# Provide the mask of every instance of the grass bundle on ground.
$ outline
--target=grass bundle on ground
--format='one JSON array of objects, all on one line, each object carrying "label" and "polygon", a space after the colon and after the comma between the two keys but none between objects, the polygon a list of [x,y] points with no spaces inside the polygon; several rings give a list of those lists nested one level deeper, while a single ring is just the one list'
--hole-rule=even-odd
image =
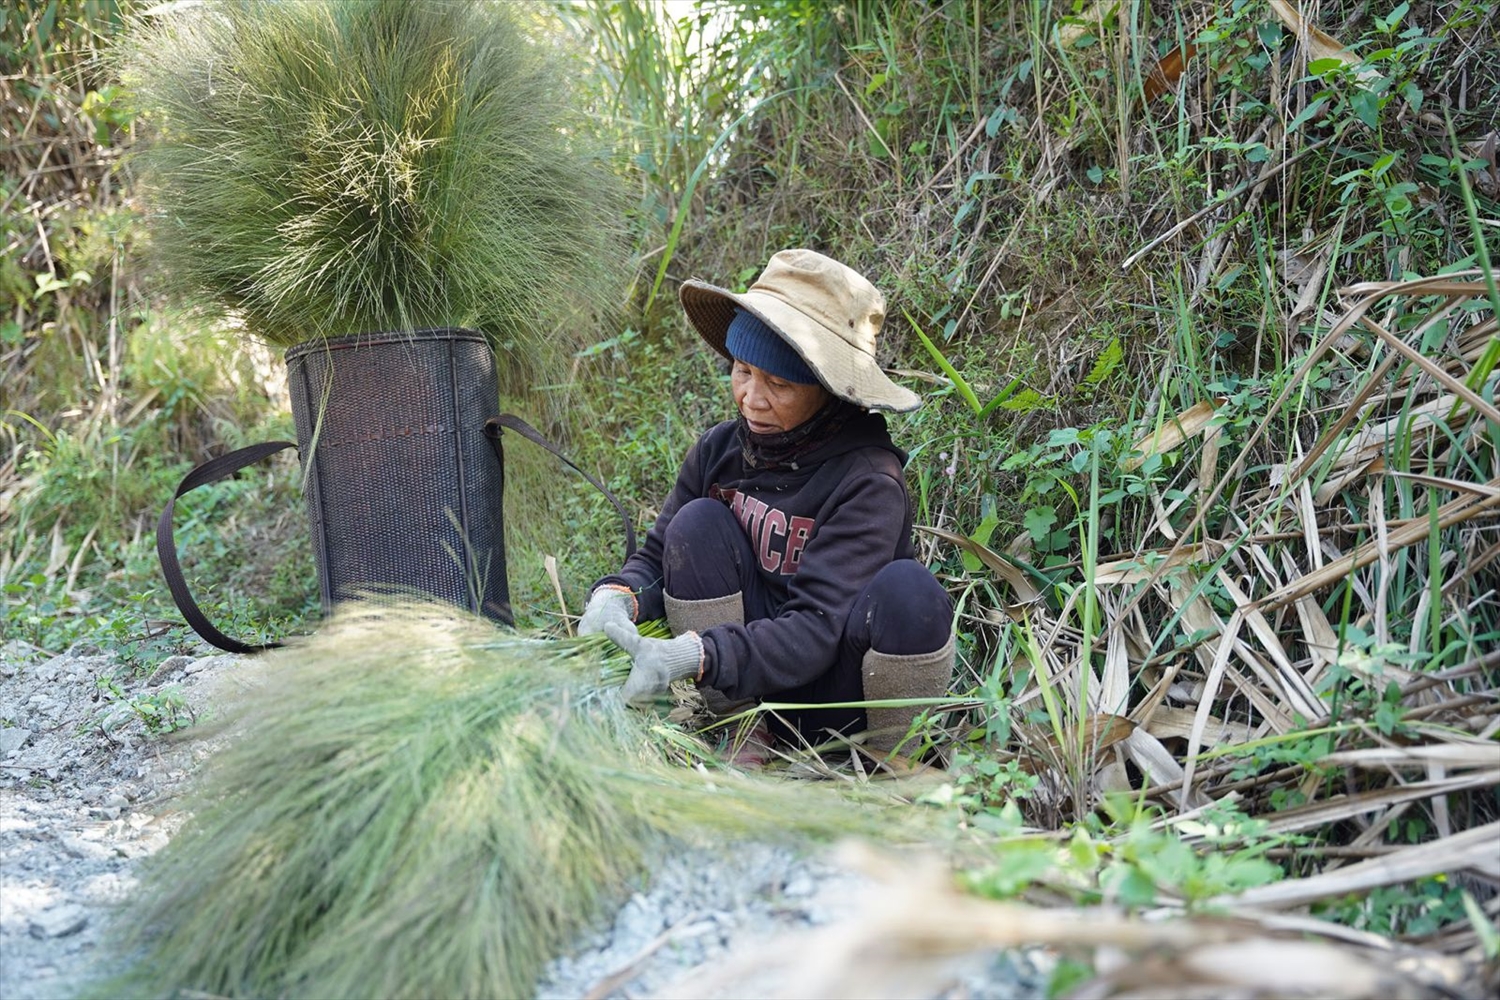
[{"label": "grass bundle on ground", "polygon": [[328,0],[280,3],[249,1],[150,12],[135,23],[121,48],[122,71],[147,124],[135,157],[151,205],[150,230],[162,277],[190,300],[219,303],[241,314],[250,333],[284,347],[314,338],[375,330],[467,325],[484,330],[513,364],[532,361],[567,320],[615,305],[623,263],[611,173],[585,149],[586,124],[569,105],[567,84],[549,58],[517,28],[505,4],[413,0],[399,3]]},{"label": "grass bundle on ground", "polygon": [[209,761],[188,804],[192,821],[147,870],[142,898],[121,921],[141,959],[125,981],[107,984],[110,995],[335,996],[515,996],[529,994],[542,965],[575,939],[670,837],[680,846],[714,832],[709,849],[722,850],[733,835],[825,835],[903,829],[903,822],[881,810],[854,809],[827,789],[743,780],[668,765],[652,718],[627,707],[612,689],[629,663],[599,639],[530,640],[435,608],[383,613],[378,621],[354,607],[309,641],[273,655],[234,722],[226,746]]}]

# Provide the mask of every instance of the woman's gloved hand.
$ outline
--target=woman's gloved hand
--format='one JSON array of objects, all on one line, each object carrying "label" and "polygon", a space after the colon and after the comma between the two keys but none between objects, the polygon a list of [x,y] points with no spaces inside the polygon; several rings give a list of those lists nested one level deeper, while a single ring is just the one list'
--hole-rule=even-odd
[{"label": "woman's gloved hand", "polygon": [[577,634],[581,636],[605,631],[605,625],[612,622],[622,626],[633,626],[636,603],[635,597],[627,588],[615,585],[605,585],[598,588],[591,594],[577,628]]},{"label": "woman's gloved hand", "polygon": [[634,658],[632,670],[623,687],[623,694],[627,702],[633,704],[647,703],[668,691],[672,681],[701,675],[704,654],[702,640],[696,632],[686,632],[671,639],[658,639],[641,636],[633,625],[610,621],[602,627],[606,635]]}]

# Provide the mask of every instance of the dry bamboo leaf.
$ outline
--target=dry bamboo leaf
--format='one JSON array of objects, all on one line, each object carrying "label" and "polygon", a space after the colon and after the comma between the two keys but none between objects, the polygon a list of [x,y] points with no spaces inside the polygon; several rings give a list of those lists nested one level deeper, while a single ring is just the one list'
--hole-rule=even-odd
[{"label": "dry bamboo leaf", "polygon": [[1424,353],[1406,343],[1404,338],[1390,332],[1366,315],[1362,315],[1359,321],[1394,350],[1446,388],[1481,415],[1491,421],[1500,422],[1500,409],[1467,385],[1462,378],[1447,371]]},{"label": "dry bamboo leaf", "polygon": [[[1156,739],[1187,738],[1191,732],[1195,713],[1187,709],[1165,706],[1156,709],[1143,729]],[[1217,747],[1246,742],[1252,738],[1252,731],[1249,726],[1210,718],[1205,725],[1204,736],[1209,744]]]},{"label": "dry bamboo leaf", "polygon": [[[1278,694],[1281,688],[1275,674],[1239,636],[1239,628],[1244,622],[1247,609],[1243,605],[1237,609],[1226,626],[1204,596],[1190,598],[1191,590],[1182,582],[1171,580],[1167,587],[1168,604],[1181,611],[1180,625],[1189,637],[1204,634],[1214,636],[1194,648],[1194,655],[1211,674],[1222,647],[1248,667],[1253,675]],[[1242,692],[1277,732],[1286,732],[1295,727],[1295,720],[1284,707],[1285,697],[1279,700],[1233,671],[1223,674]]]},{"label": "dry bamboo leaf", "polygon": [[1230,575],[1221,569],[1218,574],[1220,582],[1237,606],[1245,609],[1244,618],[1276,666],[1277,673],[1274,678],[1285,700],[1289,702],[1292,711],[1310,721],[1322,718],[1325,712],[1322,702],[1303,676],[1293,666],[1274,629],[1262,613],[1253,607]]},{"label": "dry bamboo leaf", "polygon": [[[1103,673],[1093,703],[1094,710],[1123,715],[1129,710],[1128,702],[1131,678],[1124,630],[1116,629],[1107,633]],[[1107,601],[1101,599],[1100,608],[1107,622],[1115,617]]]},{"label": "dry bamboo leaf", "polygon": [[[1130,758],[1146,775],[1152,787],[1175,784],[1183,780],[1185,774],[1181,765],[1161,743],[1157,737],[1138,726],[1123,743],[1125,751]],[[1170,794],[1179,811],[1201,807],[1209,803],[1209,798],[1200,792],[1189,790],[1183,785],[1179,784]]]},{"label": "dry bamboo leaf", "polygon": [[[1212,706],[1227,670],[1231,647],[1231,641],[1221,640],[1208,669],[1203,692],[1196,709],[1193,726],[1188,738],[1181,792],[1185,795],[1190,794],[1199,751],[1203,744],[1203,736],[1210,718]],[[1231,620],[1236,630],[1238,629],[1238,611]]]},{"label": "dry bamboo leaf", "polygon": [[[1379,475],[1387,469],[1383,453],[1383,447],[1372,446],[1363,453],[1370,456],[1368,461],[1350,468],[1329,477],[1315,493],[1315,499],[1319,506],[1325,506],[1332,502],[1336,496],[1351,484],[1362,478]],[[1318,569],[1326,568],[1320,565]]]},{"label": "dry bamboo leaf", "polygon": [[1197,46],[1192,42],[1184,42],[1181,47],[1170,51],[1160,58],[1143,82],[1143,100],[1149,102],[1158,96],[1175,88],[1185,69],[1187,62],[1197,53]]},{"label": "dry bamboo leaf", "polygon": [[1290,907],[1439,874],[1456,872],[1473,867],[1484,869],[1500,866],[1500,822],[1494,822],[1430,842],[1411,846],[1391,854],[1369,859],[1341,869],[1307,877],[1252,888],[1236,895],[1215,897],[1209,904],[1263,907]]},{"label": "dry bamboo leaf", "polygon": [[[1161,494],[1153,484],[1148,490],[1148,495],[1155,516],[1152,523],[1144,532],[1142,537],[1147,537],[1159,531],[1169,541],[1176,541],[1177,534],[1170,521],[1171,514],[1185,501],[1181,499],[1176,500],[1168,507],[1162,503]],[[1187,496],[1191,494],[1196,483],[1183,491]]]},{"label": "dry bamboo leaf", "polygon": [[1266,816],[1269,833],[1295,832],[1345,820],[1397,805],[1437,795],[1500,785],[1500,770],[1492,770],[1431,781],[1422,781],[1333,798]]},{"label": "dry bamboo leaf", "polygon": [[[1369,374],[1357,392],[1348,402],[1344,413],[1324,430],[1311,453],[1302,459],[1293,478],[1296,482],[1305,477],[1313,465],[1359,416],[1368,411],[1367,402],[1378,392],[1384,391],[1389,397],[1391,390],[1390,373],[1401,357],[1392,351],[1384,357]],[[1342,331],[1350,330],[1364,310],[1393,289],[1387,285],[1374,285],[1377,290],[1358,303],[1344,316],[1324,317],[1325,326]],[[1408,335],[1420,341],[1430,327],[1447,320],[1450,313],[1468,300],[1469,294],[1449,296],[1441,307],[1431,311],[1416,330],[1410,331]],[[1348,333],[1340,333],[1336,339],[1341,341],[1349,337]],[[1349,294],[1352,290],[1346,289],[1340,294]]]},{"label": "dry bamboo leaf", "polygon": [[1406,479],[1427,486],[1462,493],[1471,493],[1481,496],[1500,497],[1500,487],[1486,485],[1415,473],[1393,471],[1389,473],[1392,477]]},{"label": "dry bamboo leaf", "polygon": [[1311,684],[1298,672],[1271,623],[1253,606],[1230,574],[1220,570],[1220,581],[1236,605],[1245,609],[1245,620],[1277,668],[1276,681],[1280,682],[1281,691],[1292,706],[1292,711],[1309,721],[1319,720],[1325,713],[1322,702]]},{"label": "dry bamboo leaf", "polygon": [[1424,767],[1432,763],[1459,769],[1472,768],[1500,769],[1500,744],[1487,741],[1456,740],[1452,742],[1412,746],[1377,747],[1336,752],[1323,758],[1323,763],[1381,769],[1409,766]]},{"label": "dry bamboo leaf", "polygon": [[1200,458],[1198,475],[1194,488],[1187,491],[1194,495],[1196,503],[1201,506],[1206,500],[1205,490],[1207,485],[1216,482],[1218,473],[1218,459],[1222,445],[1227,439],[1223,433],[1215,434],[1204,434],[1204,442]]},{"label": "dry bamboo leaf", "polygon": [[1320,523],[1318,518],[1311,484],[1304,480],[1298,484],[1296,493],[1297,507],[1309,562],[1314,570],[1323,566],[1321,549],[1318,542],[1318,530]]},{"label": "dry bamboo leaf", "polygon": [[[1366,542],[1345,557],[1288,583],[1255,602],[1256,607],[1264,609],[1275,608],[1328,586],[1378,558],[1379,550],[1374,542]],[[1437,527],[1441,530],[1500,507],[1500,496],[1466,494],[1438,508]],[[1426,540],[1431,530],[1430,518],[1420,517],[1391,531],[1387,547],[1392,551]],[[1500,476],[1485,484],[1492,488],[1500,487]]]},{"label": "dry bamboo leaf", "polygon": [[1500,318],[1491,317],[1465,330],[1460,336],[1458,344],[1458,353],[1466,363],[1471,365],[1477,361],[1500,330]]},{"label": "dry bamboo leaf", "polygon": [[[1332,256],[1332,247],[1328,246],[1315,259],[1311,274],[1303,277],[1300,290],[1287,317],[1288,321],[1294,321],[1313,312],[1323,291],[1324,281]],[[1294,287],[1286,289],[1291,293]]]},{"label": "dry bamboo leaf", "polygon": [[1496,542],[1477,555],[1464,559],[1461,570],[1453,577],[1442,585],[1442,596],[1446,599],[1451,596],[1451,592],[1500,556],[1500,542]]},{"label": "dry bamboo leaf", "polygon": [[1095,0],[1092,4],[1068,23],[1057,27],[1057,41],[1064,47],[1071,47],[1087,33],[1101,29],[1105,20],[1114,13],[1120,0]]},{"label": "dry bamboo leaf", "polygon": [[[1361,61],[1359,57],[1345,48],[1333,37],[1320,29],[1302,14],[1298,4],[1287,0],[1269,0],[1272,11],[1306,46],[1312,61],[1323,59],[1336,59],[1350,66],[1358,66]],[[1356,77],[1364,83],[1379,75],[1373,68],[1368,68],[1356,71]]]},{"label": "dry bamboo leaf", "polygon": [[1009,585],[1021,604],[1034,603],[1040,596],[1040,592],[1026,575],[1005,558],[987,546],[957,532],[931,526],[918,525],[914,528],[944,540],[975,556],[983,565]]},{"label": "dry bamboo leaf", "polygon": [[1118,463],[1123,470],[1130,471],[1139,468],[1148,457],[1173,450],[1190,438],[1198,435],[1207,427],[1223,398],[1200,401],[1167,421],[1159,429],[1137,441],[1132,447],[1131,452],[1140,454],[1129,454]]},{"label": "dry bamboo leaf", "polygon": [[[1438,429],[1447,429],[1453,425],[1448,416],[1462,400],[1454,394],[1445,394],[1411,407],[1401,414],[1378,423],[1365,426],[1343,443],[1343,450],[1339,450],[1330,468],[1339,469],[1360,464],[1377,454],[1382,454],[1391,441],[1420,440],[1430,438]],[[1388,397],[1380,403],[1392,402]]]}]

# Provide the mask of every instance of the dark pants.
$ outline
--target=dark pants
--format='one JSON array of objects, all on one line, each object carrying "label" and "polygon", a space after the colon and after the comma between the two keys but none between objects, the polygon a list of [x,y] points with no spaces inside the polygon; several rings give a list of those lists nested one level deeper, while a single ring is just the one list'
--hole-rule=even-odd
[{"label": "dark pants", "polygon": [[[835,662],[823,673],[803,685],[767,696],[778,702],[821,704],[863,700],[862,660],[870,649],[893,655],[932,653],[948,641],[952,622],[952,601],[926,567],[914,559],[901,559],[884,566],[858,595],[845,623]],[[746,622],[776,617],[781,609],[759,573],[757,560],[742,527],[724,503],[702,497],[683,506],[669,523],[664,539],[664,588],[667,593],[681,600],[703,600],[741,592]],[[853,733],[865,729],[865,715],[862,709],[823,709],[782,712],[787,721],[811,737],[826,728]]]}]

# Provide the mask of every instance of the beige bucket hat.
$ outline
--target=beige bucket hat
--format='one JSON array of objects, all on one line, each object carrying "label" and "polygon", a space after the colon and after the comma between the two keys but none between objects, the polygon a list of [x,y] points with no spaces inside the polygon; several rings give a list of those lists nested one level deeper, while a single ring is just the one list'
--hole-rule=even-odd
[{"label": "beige bucket hat", "polygon": [[889,380],[876,359],[876,342],[886,313],[883,293],[856,271],[824,255],[804,248],[778,251],[746,293],[740,294],[690,278],[680,286],[679,299],[690,322],[711,348],[728,358],[725,335],[739,305],[779,332],[833,395],[866,408],[902,412],[917,409],[923,401],[917,394]]}]

